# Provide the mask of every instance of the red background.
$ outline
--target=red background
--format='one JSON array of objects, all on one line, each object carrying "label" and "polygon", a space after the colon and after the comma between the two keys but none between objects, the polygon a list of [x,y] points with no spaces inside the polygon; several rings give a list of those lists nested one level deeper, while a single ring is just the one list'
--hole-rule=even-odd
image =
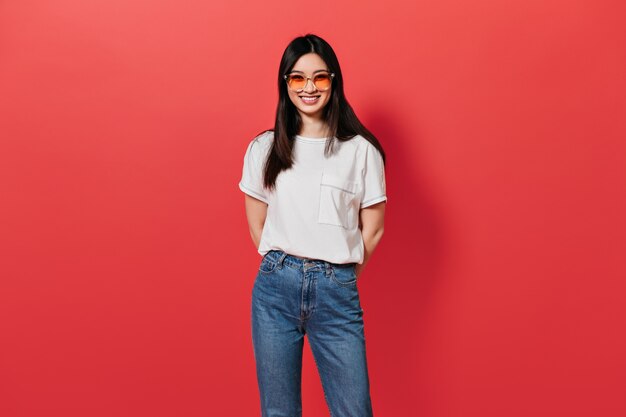
[{"label": "red background", "polygon": [[[374,411],[377,416],[469,417],[626,416],[625,195],[626,179],[625,8],[622,1],[562,0],[489,1],[283,2],[138,0],[8,0],[0,3],[0,406],[1,416],[135,416],[255,416],[259,409],[249,322],[251,290],[260,258],[249,238],[239,182],[245,148],[255,133],[272,126],[277,97],[275,79],[281,54],[291,38],[311,31],[333,45],[344,71],[346,94],[362,121],[377,135],[387,152],[388,204],[385,235],[359,282],[364,312]],[[328,416],[314,361],[305,345],[303,396],[305,416]]]}]

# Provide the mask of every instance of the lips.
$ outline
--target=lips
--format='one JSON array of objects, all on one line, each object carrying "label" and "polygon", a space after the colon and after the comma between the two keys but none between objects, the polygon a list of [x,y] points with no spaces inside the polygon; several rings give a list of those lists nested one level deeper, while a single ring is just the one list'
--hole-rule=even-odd
[{"label": "lips", "polygon": [[300,96],[301,100],[306,104],[314,104],[318,101],[320,96]]}]

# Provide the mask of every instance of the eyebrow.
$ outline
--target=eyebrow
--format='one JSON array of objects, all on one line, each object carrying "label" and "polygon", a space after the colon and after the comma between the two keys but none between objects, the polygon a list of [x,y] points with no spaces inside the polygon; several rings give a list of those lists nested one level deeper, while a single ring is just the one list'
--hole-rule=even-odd
[{"label": "eyebrow", "polygon": [[[329,70],[324,69],[320,69],[315,71],[312,73],[314,74],[318,72],[329,72]],[[304,72],[303,71],[293,70],[291,72],[301,73],[304,74]]]}]

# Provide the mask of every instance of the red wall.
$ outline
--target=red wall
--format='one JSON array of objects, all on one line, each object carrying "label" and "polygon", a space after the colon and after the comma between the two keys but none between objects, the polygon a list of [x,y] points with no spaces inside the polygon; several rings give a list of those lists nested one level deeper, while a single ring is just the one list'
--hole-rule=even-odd
[{"label": "red wall", "polygon": [[[387,152],[388,204],[385,235],[359,282],[365,315],[373,404],[376,416],[465,417],[626,416],[626,309],[625,305],[626,71],[624,3],[618,0],[416,1],[295,3],[234,1],[226,2],[156,0],[22,0],[0,2],[0,414],[4,417],[259,416],[249,317],[251,290],[260,258],[249,238],[239,181],[245,148],[252,136],[273,123],[276,100],[275,74],[283,49],[292,38],[312,31],[328,40],[337,52],[344,71],[346,94],[362,121],[379,137]],[[305,346],[304,413],[310,416],[328,415],[309,346]]]}]

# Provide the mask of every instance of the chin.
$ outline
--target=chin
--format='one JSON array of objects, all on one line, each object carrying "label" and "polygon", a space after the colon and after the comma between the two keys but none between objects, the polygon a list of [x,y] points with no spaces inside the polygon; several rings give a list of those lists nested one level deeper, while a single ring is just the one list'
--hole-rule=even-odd
[{"label": "chin", "polygon": [[305,114],[310,117],[318,115],[322,115],[323,108],[313,110],[311,109],[302,110],[304,109],[299,109],[301,114],[302,113]]}]

